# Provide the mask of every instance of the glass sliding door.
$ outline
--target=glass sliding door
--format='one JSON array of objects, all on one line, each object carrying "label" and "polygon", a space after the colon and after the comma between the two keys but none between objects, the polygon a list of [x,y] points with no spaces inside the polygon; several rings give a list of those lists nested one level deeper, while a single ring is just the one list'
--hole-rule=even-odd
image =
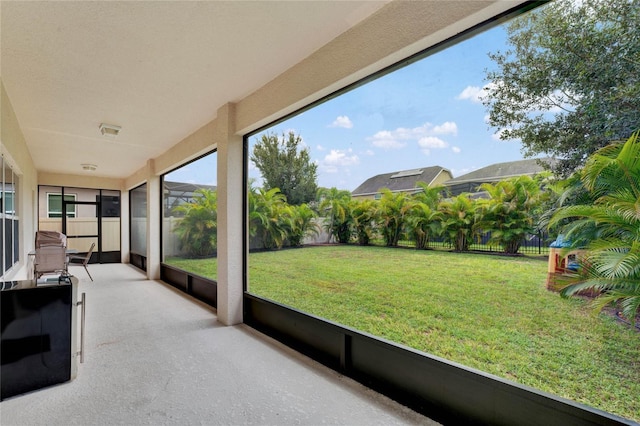
[{"label": "glass sliding door", "polygon": [[145,183],[135,188],[130,191],[130,263],[143,270],[146,270],[147,242],[147,184]]},{"label": "glass sliding door", "polygon": [[61,232],[66,235],[68,248],[77,250],[81,254],[87,253],[93,243],[95,244],[91,262],[106,263],[120,262],[120,191],[68,187],[48,186],[39,186],[39,218],[38,229],[56,231]]},{"label": "glass sliding door", "polygon": [[[91,202],[63,201],[66,214],[63,221],[63,228],[62,232],[67,236],[67,248],[76,250],[80,253],[87,253],[93,243],[95,244],[94,249],[99,259],[100,247],[98,204],[97,202]],[[74,210],[74,213],[69,212],[68,209]]]},{"label": "glass sliding door", "polygon": [[121,260],[120,254],[121,246],[121,214],[120,191],[106,190],[101,190],[99,197],[100,213],[98,217],[100,218],[99,227],[100,243],[100,263],[119,263]]}]

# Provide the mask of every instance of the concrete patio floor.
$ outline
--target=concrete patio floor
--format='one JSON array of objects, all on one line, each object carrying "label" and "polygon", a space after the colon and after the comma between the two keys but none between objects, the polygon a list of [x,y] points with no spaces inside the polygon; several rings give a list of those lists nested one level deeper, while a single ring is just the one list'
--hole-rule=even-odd
[{"label": "concrete patio floor", "polygon": [[95,281],[91,282],[82,266],[72,266],[70,272],[80,278],[79,293],[85,292],[87,300],[85,362],[79,365],[78,377],[70,382],[5,400],[0,405],[0,422],[2,426],[25,425],[284,425],[354,425],[437,424],[429,419],[317,363],[244,325],[226,327],[217,323],[215,310],[158,281],[150,281],[139,271],[128,264],[88,265]]}]

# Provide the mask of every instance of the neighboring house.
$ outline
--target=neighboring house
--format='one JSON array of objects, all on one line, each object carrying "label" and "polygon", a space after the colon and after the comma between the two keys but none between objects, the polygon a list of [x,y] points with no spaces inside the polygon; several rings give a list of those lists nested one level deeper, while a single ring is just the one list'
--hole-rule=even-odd
[{"label": "neighboring house", "polygon": [[476,193],[481,184],[486,183],[495,183],[510,178],[524,175],[533,176],[545,170],[540,163],[545,162],[552,165],[556,160],[549,158],[543,158],[541,159],[528,159],[510,162],[498,163],[481,168],[469,173],[450,180],[444,183],[448,188],[452,196],[456,196],[462,193]]},{"label": "neighboring house", "polygon": [[352,192],[352,198],[361,199],[379,199],[381,195],[381,189],[386,188],[393,192],[404,192],[413,194],[421,190],[417,182],[424,182],[430,187],[441,185],[453,178],[450,171],[440,166],[431,166],[422,168],[400,171],[373,176],[365,181]]}]

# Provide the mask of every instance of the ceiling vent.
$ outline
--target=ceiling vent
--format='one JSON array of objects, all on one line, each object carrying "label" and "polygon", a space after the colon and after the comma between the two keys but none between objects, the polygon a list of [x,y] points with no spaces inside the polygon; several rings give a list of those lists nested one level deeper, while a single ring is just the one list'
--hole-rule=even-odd
[{"label": "ceiling vent", "polygon": [[116,137],[119,133],[122,127],[118,126],[104,123],[101,123],[99,127],[100,131],[103,136],[114,137]]}]

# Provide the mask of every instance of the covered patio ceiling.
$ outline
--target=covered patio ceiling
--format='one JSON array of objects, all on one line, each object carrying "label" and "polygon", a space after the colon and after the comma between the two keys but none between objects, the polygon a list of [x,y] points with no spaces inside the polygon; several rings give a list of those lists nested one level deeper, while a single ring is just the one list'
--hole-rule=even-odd
[{"label": "covered patio ceiling", "polygon": [[[1,78],[38,172],[79,175],[84,173],[81,164],[96,164],[95,176],[123,178],[131,175],[184,138],[215,118],[217,109],[226,103],[240,101],[339,36],[348,37],[350,29],[398,2],[380,1],[186,1],[154,2],[89,1],[85,2],[23,1],[0,1],[1,35]],[[436,42],[524,2],[520,1],[440,1],[418,2],[429,5],[429,22],[444,22],[449,29],[417,43],[407,41],[409,49],[360,71],[370,73]],[[102,122],[122,128],[118,137],[102,136],[99,127]],[[371,45],[362,48],[372,49],[379,40],[370,40]],[[364,76],[354,71],[352,81]]]}]

